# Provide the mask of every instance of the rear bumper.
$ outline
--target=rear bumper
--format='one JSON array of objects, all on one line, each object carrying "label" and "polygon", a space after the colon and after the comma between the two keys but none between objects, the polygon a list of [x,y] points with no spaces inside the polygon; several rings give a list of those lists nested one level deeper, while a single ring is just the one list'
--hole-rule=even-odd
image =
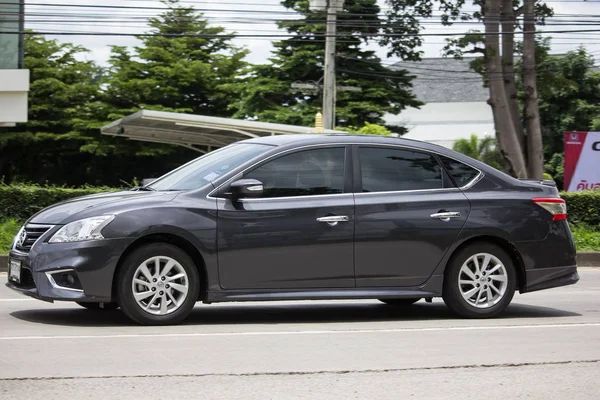
[{"label": "rear bumper", "polygon": [[526,282],[520,293],[527,293],[536,291],[546,289],[574,284],[578,282],[580,278],[576,266],[569,266],[567,267],[561,267],[538,269],[526,271]]}]

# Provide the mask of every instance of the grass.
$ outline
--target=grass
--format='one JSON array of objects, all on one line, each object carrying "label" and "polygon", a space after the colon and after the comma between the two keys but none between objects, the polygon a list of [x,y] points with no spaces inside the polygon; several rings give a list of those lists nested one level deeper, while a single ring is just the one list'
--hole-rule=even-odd
[{"label": "grass", "polygon": [[[600,228],[583,225],[575,225],[571,224],[571,228],[575,240],[577,251],[600,251]],[[14,238],[21,226],[21,222],[13,219],[0,220],[0,254],[7,254]]]},{"label": "grass", "polygon": [[575,240],[577,251],[600,251],[600,228],[583,225],[575,225],[571,224],[571,229]]},{"label": "grass", "polygon": [[0,220],[0,254],[7,254],[12,244],[14,238],[18,232],[21,226],[21,222],[13,219],[9,219],[5,220]]}]

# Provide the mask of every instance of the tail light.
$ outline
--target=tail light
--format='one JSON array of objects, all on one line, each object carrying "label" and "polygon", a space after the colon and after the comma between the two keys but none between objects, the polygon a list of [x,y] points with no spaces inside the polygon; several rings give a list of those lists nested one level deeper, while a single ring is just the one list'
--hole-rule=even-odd
[{"label": "tail light", "polygon": [[566,203],[563,199],[559,198],[533,198],[532,200],[538,205],[553,215],[553,221],[563,221],[567,219],[567,210]]}]

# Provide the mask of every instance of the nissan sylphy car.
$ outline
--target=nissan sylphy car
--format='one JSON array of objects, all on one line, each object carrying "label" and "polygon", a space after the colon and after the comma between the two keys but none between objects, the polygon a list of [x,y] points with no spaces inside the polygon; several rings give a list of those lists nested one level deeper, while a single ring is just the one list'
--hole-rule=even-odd
[{"label": "nissan sylphy car", "polygon": [[440,146],[405,139],[350,135],[297,135],[258,138],[236,143],[199,157],[148,185],[132,190],[88,196],[56,204],[30,217],[16,237],[9,258],[8,287],[43,301],[71,301],[91,309],[120,309],[137,323],[152,325],[178,323],[186,318],[198,300],[205,303],[240,301],[324,299],[377,299],[390,306],[407,306],[419,300],[440,297],[457,315],[469,318],[494,317],[506,309],[516,292],[525,293],[578,282],[574,243],[566,219],[566,206],[552,182],[517,180],[482,163]]}]

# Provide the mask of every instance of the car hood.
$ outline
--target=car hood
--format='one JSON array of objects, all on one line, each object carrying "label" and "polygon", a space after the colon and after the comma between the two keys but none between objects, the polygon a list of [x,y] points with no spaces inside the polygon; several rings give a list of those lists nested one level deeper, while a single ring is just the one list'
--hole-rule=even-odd
[{"label": "car hood", "polygon": [[121,191],[119,192],[105,193],[85,196],[72,199],[58,203],[40,211],[29,219],[28,223],[45,224],[64,224],[78,219],[83,218],[106,214],[117,214],[126,210],[134,208],[142,208],[154,204],[168,202],[175,198],[181,192],[161,192],[139,191]]}]

